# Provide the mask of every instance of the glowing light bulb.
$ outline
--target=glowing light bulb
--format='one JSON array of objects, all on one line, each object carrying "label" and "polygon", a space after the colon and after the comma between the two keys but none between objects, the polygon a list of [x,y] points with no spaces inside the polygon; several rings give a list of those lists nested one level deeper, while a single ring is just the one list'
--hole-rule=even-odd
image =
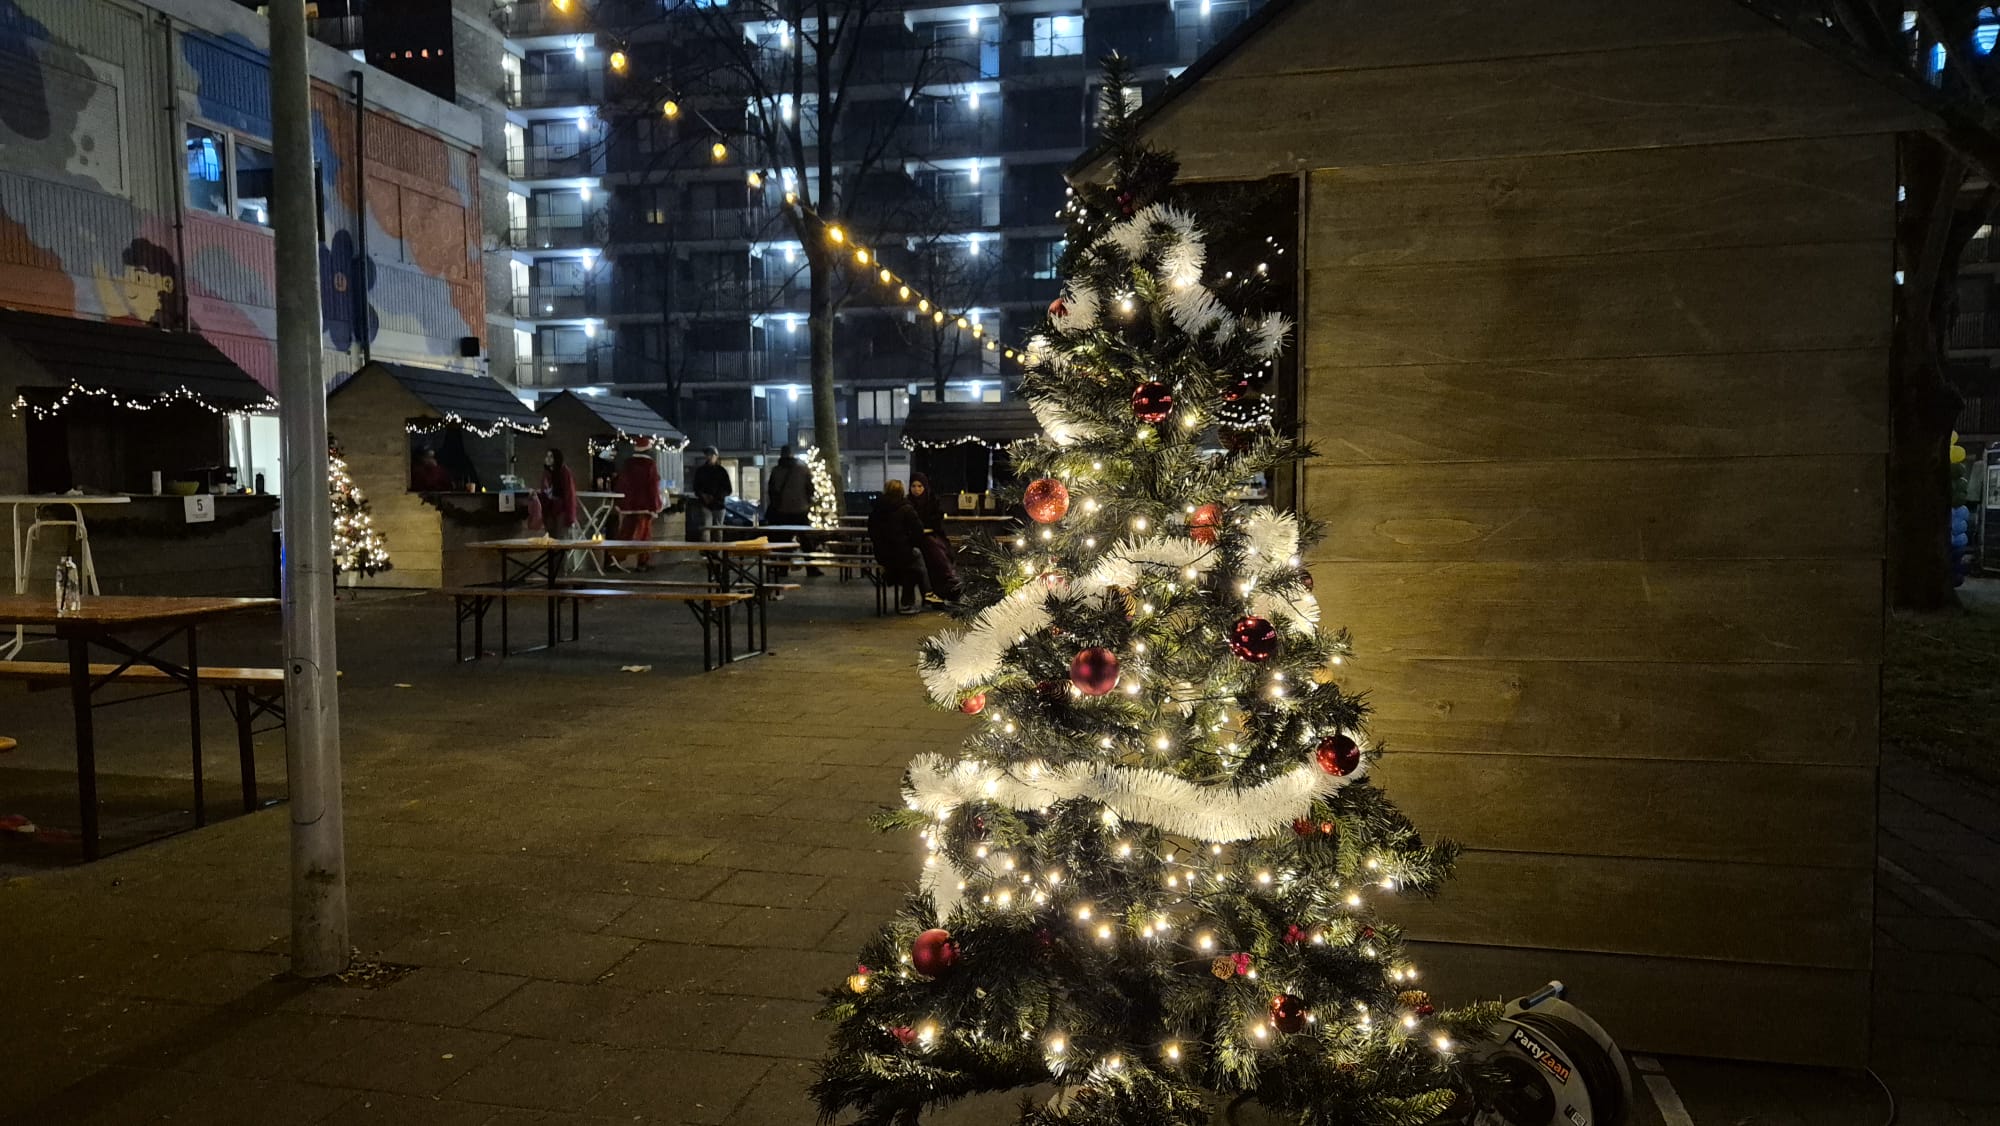
[{"label": "glowing light bulb", "polygon": [[711,147],[712,158],[719,161],[726,159],[728,152],[727,146],[722,141],[717,141]]},{"label": "glowing light bulb", "polygon": [[855,252],[855,259],[858,264],[866,266],[870,260],[870,253],[864,248],[858,248]]},{"label": "glowing light bulb", "polygon": [[1097,936],[1100,940],[1109,940],[1112,935],[1112,929],[1109,924],[1102,924],[1098,927]]},{"label": "glowing light bulb", "polygon": [[627,65],[627,54],[621,50],[615,50],[609,54],[607,61],[610,67],[614,72],[623,73]]},{"label": "glowing light bulb", "polygon": [[1049,1054],[1056,1055],[1063,1055],[1066,1051],[1066,1039],[1061,1033],[1050,1035],[1046,1045]]},{"label": "glowing light bulb", "polygon": [[663,102],[662,111],[663,116],[669,119],[676,118],[680,112],[680,107],[675,100],[669,99]]}]

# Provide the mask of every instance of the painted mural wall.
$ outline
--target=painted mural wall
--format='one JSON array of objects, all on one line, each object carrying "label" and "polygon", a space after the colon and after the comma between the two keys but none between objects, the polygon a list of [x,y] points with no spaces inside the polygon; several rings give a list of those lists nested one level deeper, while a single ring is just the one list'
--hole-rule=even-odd
[{"label": "painted mural wall", "polygon": [[[0,0],[0,306],[197,331],[268,388],[276,391],[272,235],[269,227],[269,69],[264,51],[240,35],[219,35],[169,22],[153,11],[116,0]],[[461,339],[484,336],[485,319],[476,152],[371,106],[357,121],[353,93],[315,80],[312,92],[314,146],[320,170],[321,286],[329,379],[374,358],[477,370],[478,361],[460,356]]]}]

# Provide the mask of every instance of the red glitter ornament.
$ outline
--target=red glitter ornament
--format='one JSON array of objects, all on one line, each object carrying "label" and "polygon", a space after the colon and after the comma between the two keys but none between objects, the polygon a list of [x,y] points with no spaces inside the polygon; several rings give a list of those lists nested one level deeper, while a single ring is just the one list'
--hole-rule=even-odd
[{"label": "red glitter ornament", "polygon": [[913,968],[926,977],[937,978],[948,972],[956,963],[959,957],[959,948],[948,931],[941,928],[933,928],[920,933],[913,942],[911,954]]},{"label": "red glitter ornament", "polygon": [[1292,827],[1295,834],[1302,837],[1312,834],[1314,830],[1313,823],[1304,818],[1296,818],[1292,823]]},{"label": "red glitter ornament", "polygon": [[1200,544],[1211,545],[1216,542],[1218,527],[1221,521],[1221,508],[1218,504],[1210,503],[1199,506],[1188,516],[1189,535]]},{"label": "red glitter ornament", "polygon": [[1081,650],[1072,660],[1069,672],[1070,680],[1082,694],[1093,697],[1108,694],[1116,687],[1120,673],[1120,664],[1116,655],[1108,648],[1095,647]]},{"label": "red glitter ornament", "polygon": [[1250,378],[1244,377],[1236,380],[1224,388],[1221,396],[1228,402],[1238,402],[1256,393]]},{"label": "red glitter ornament", "polygon": [[1269,1009],[1273,1025],[1282,1033],[1291,1034],[1302,1031],[1306,1024],[1309,1011],[1304,1001],[1296,996],[1280,993],[1272,998]]},{"label": "red glitter ornament", "polygon": [[1068,490],[1061,482],[1051,478],[1040,478],[1031,483],[1024,492],[1023,504],[1028,515],[1037,523],[1048,524],[1061,520],[1067,513],[1070,502]]},{"label": "red glitter ornament", "polygon": [[1156,381],[1149,381],[1138,386],[1133,393],[1131,400],[1135,416],[1142,422],[1156,424],[1165,420],[1171,412],[1174,404],[1173,395],[1167,386]]},{"label": "red glitter ornament", "polygon": [[1345,776],[1357,768],[1361,761],[1361,751],[1354,740],[1343,734],[1333,734],[1322,739],[1315,750],[1315,758],[1319,766],[1328,773],[1337,776]]},{"label": "red glitter ornament", "polygon": [[1240,952],[1232,955],[1233,966],[1238,976],[1247,974],[1252,967],[1252,958],[1247,952]]},{"label": "red glitter ornament", "polygon": [[958,709],[965,714],[972,715],[981,713],[986,705],[986,696],[983,692],[974,694],[961,702]]},{"label": "red glitter ornament", "polygon": [[915,1030],[908,1026],[897,1026],[890,1029],[891,1034],[904,1046],[911,1044],[918,1038]]},{"label": "red glitter ornament", "polygon": [[1065,317],[1068,312],[1067,304],[1060,296],[1050,302],[1047,312],[1050,318],[1057,319]]},{"label": "red glitter ornament", "polygon": [[1252,662],[1263,662],[1276,654],[1279,640],[1277,629],[1269,620],[1256,616],[1246,616],[1236,620],[1230,628],[1228,641],[1231,651],[1240,658]]}]

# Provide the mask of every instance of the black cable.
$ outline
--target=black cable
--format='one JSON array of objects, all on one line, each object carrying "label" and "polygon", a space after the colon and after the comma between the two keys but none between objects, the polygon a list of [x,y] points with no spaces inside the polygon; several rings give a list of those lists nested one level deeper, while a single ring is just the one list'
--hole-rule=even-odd
[{"label": "black cable", "polygon": [[1878,1084],[1888,1102],[1888,1115],[1883,1121],[1882,1126],[1894,1126],[1899,1116],[1899,1108],[1897,1100],[1892,1090],[1872,1067],[1863,1067],[1864,1072]]}]

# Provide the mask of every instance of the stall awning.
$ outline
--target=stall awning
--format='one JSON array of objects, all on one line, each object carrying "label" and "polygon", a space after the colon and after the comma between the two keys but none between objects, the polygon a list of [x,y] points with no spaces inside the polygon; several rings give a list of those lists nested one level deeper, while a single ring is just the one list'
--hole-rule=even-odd
[{"label": "stall awning", "polygon": [[12,381],[29,390],[44,386],[55,393],[54,401],[29,404],[39,413],[57,410],[71,399],[87,396],[141,409],[176,402],[190,402],[221,411],[272,409],[276,404],[266,390],[205,338],[193,333],[169,332],[144,326],[111,323],[0,309],[0,338],[24,359],[30,370],[16,372]]},{"label": "stall awning", "polygon": [[496,381],[484,375],[377,361],[365,366],[356,376],[379,369],[435,412],[443,424],[458,425],[476,433],[490,434],[504,428],[534,434],[545,432],[548,423]]},{"label": "stall awning", "polygon": [[582,395],[566,390],[554,400],[569,399],[588,412],[605,426],[605,434],[615,434],[622,440],[646,435],[668,445],[684,445],[688,438],[649,405],[636,399],[612,395]]},{"label": "stall awning", "polygon": [[902,445],[911,449],[977,444],[998,449],[1020,439],[1038,436],[1042,430],[1028,405],[1020,400],[996,403],[918,402],[912,404],[902,432]]}]

